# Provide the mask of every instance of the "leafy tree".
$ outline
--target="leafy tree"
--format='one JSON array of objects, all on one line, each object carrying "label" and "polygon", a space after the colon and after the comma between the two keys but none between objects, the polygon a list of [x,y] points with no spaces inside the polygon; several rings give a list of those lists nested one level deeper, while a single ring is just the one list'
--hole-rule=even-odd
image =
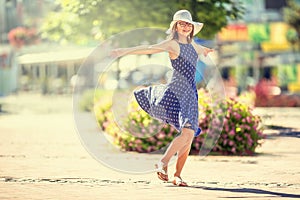
[{"label": "leafy tree", "polygon": [[104,40],[114,34],[138,28],[151,27],[158,27],[167,29],[174,13],[180,9],[186,9],[190,11],[195,21],[199,21],[205,23],[205,29],[199,33],[199,37],[206,38],[212,38],[221,28],[225,26],[230,19],[237,19],[241,17],[243,10],[242,4],[237,1],[231,0],[150,0],[61,0],[57,0],[57,8],[48,15],[41,29],[43,38],[64,43],[69,42],[74,42],[80,44],[86,44],[92,42]]},{"label": "leafy tree", "polygon": [[225,27],[229,20],[237,20],[241,18],[243,14],[244,10],[243,4],[241,2],[232,0],[202,0],[204,1],[196,0],[179,0],[178,6],[171,12],[174,12],[179,9],[186,9],[190,11],[194,19],[192,20],[202,22],[205,24],[205,28],[199,33],[199,37],[208,39],[213,38],[215,34],[221,30],[221,28]]},{"label": "leafy tree", "polygon": [[300,4],[298,3],[294,0],[289,0],[288,3],[288,8],[287,6],[284,10],[284,20],[294,29],[289,30],[287,35],[287,39],[293,44],[297,44],[298,46],[298,50],[300,50]]}]

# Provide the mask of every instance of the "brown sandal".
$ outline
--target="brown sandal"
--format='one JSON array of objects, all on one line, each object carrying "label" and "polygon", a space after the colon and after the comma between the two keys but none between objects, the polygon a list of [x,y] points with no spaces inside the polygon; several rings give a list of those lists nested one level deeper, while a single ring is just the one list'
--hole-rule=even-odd
[{"label": "brown sandal", "polygon": [[179,177],[175,176],[173,182],[171,182],[175,185],[183,187],[187,187],[189,185],[180,178],[182,177]]},{"label": "brown sandal", "polygon": [[158,178],[163,181],[168,181],[168,179],[169,181],[167,172],[166,168],[168,167],[164,166],[165,165],[161,162],[160,162],[156,164],[155,165],[155,166],[157,173]]}]

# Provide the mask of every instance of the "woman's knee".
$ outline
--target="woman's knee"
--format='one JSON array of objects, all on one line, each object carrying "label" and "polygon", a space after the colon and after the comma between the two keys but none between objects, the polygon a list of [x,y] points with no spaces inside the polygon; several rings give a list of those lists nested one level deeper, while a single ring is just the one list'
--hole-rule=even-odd
[{"label": "woman's knee", "polygon": [[185,138],[186,142],[187,143],[191,143],[194,137],[194,131],[188,128],[183,128],[182,131],[181,135]]}]

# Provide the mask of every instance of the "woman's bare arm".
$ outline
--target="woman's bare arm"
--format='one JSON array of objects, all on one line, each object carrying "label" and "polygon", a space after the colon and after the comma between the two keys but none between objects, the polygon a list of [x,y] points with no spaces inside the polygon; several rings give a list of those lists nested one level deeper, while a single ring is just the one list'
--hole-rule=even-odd
[{"label": "woman's bare arm", "polygon": [[209,53],[214,51],[215,50],[206,47],[199,44],[196,44],[193,40],[193,45],[198,54],[198,55],[203,54],[205,56],[207,56]]},{"label": "woman's bare arm", "polygon": [[112,54],[114,56],[121,56],[129,54],[143,54],[141,55],[148,54],[153,54],[163,52],[171,52],[172,50],[172,48],[170,40],[166,40],[162,42],[157,44],[151,45],[142,45],[134,47],[124,48],[113,49]]}]

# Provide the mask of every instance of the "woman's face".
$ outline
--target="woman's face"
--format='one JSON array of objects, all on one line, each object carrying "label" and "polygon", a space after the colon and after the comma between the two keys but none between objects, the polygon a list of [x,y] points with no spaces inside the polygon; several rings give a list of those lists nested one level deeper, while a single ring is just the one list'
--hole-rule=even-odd
[{"label": "woman's face", "polygon": [[177,24],[177,31],[178,33],[187,37],[189,36],[193,29],[193,25],[190,23],[182,21],[178,21]]}]

